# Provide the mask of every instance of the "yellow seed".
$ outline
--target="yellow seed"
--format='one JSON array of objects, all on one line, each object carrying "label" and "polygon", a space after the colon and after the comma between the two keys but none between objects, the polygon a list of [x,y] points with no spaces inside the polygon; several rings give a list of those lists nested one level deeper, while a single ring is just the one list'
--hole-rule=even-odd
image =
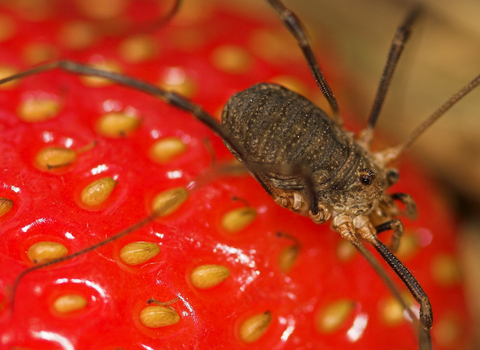
[{"label": "yellow seed", "polygon": [[420,247],[419,244],[417,236],[412,232],[408,231],[407,231],[402,238],[400,244],[399,249],[396,255],[403,261],[407,260],[411,258],[418,252]]},{"label": "yellow seed", "polygon": [[53,306],[56,311],[62,313],[67,313],[85,308],[87,304],[87,300],[83,296],[75,294],[67,294],[60,297],[55,300]]},{"label": "yellow seed", "polygon": [[[104,78],[93,76],[82,76],[81,80],[82,80],[83,84],[89,87],[103,87],[114,83],[111,80]],[[93,67],[104,71],[108,71],[112,72],[121,73],[122,70],[120,65],[116,62],[112,61],[105,61],[102,63],[97,63],[90,65]]]},{"label": "yellow seed", "polygon": [[176,311],[170,308],[162,306],[147,306],[141,311],[140,316],[140,320],[143,325],[149,328],[156,328],[168,326],[173,325],[179,322],[180,318]]},{"label": "yellow seed", "polygon": [[59,35],[59,39],[62,45],[70,49],[77,50],[83,49],[88,47],[92,45],[96,40],[94,28],[90,23],[86,22],[77,21],[73,21],[66,24],[61,30]]},{"label": "yellow seed", "polygon": [[[207,35],[206,32],[201,32],[192,28],[185,28],[174,33],[173,34],[174,40],[169,44],[180,49],[186,53],[193,53],[200,47],[205,43]],[[178,17],[174,20],[178,23]]]},{"label": "yellow seed", "polygon": [[46,241],[42,241],[34,244],[30,246],[27,252],[27,258],[34,263],[42,264],[65,256],[68,254],[68,250],[63,244],[55,242]]},{"label": "yellow seed", "polygon": [[460,281],[461,277],[460,270],[456,261],[454,257],[446,254],[437,255],[433,260],[431,267],[433,277],[435,281],[441,285],[446,287],[454,285]]},{"label": "yellow seed", "polygon": [[124,246],[120,251],[120,257],[123,262],[129,265],[138,265],[143,263],[151,259],[157,255],[160,250],[159,246],[153,243],[149,242],[133,242]]},{"label": "yellow seed", "polygon": [[104,115],[97,121],[97,130],[101,135],[113,138],[117,138],[124,137],[131,133],[138,127],[140,123],[139,119],[133,116],[122,113],[115,112],[111,112]]},{"label": "yellow seed", "polygon": [[272,320],[272,316],[270,311],[266,311],[266,312],[253,316],[244,321],[241,325],[239,331],[240,337],[244,342],[248,343],[252,343],[260,339],[264,334],[267,330]]},{"label": "yellow seed", "polygon": [[435,326],[432,330],[434,337],[439,346],[446,347],[451,347],[455,348],[454,344],[456,344],[461,337],[463,328],[458,318],[451,315],[447,315],[440,319],[436,320]]},{"label": "yellow seed", "polygon": [[[30,22],[37,22],[41,21],[48,20],[48,17],[52,15],[53,3],[51,0],[17,0],[13,1],[8,1],[8,5],[12,7],[21,17],[21,18]],[[2,3],[7,3],[6,1]]]},{"label": "yellow seed", "polygon": [[343,325],[344,325],[348,318],[352,313],[356,303],[350,300],[343,299],[332,303],[323,308],[316,316],[316,327],[320,332],[325,333],[331,333],[336,331]]},{"label": "yellow seed", "polygon": [[279,35],[270,31],[263,30],[259,30],[253,34],[250,39],[250,45],[253,51],[259,56],[266,60],[271,61],[278,60],[278,57],[282,55],[285,50],[285,39],[283,35]]},{"label": "yellow seed", "polygon": [[303,82],[297,78],[292,76],[283,75],[281,76],[273,77],[272,82],[283,86],[303,96],[307,96],[308,92],[307,88]]},{"label": "yellow seed", "polygon": [[[13,68],[14,67],[4,65],[0,65],[0,79],[6,78],[11,76],[17,73],[17,69]],[[4,89],[2,90],[9,89],[15,87],[18,83],[18,79],[5,83],[0,85],[0,89]]]},{"label": "yellow seed", "polygon": [[122,58],[126,61],[130,63],[140,63],[155,57],[159,50],[159,48],[156,42],[152,37],[145,35],[135,35],[127,38],[120,44],[119,48],[119,52]]},{"label": "yellow seed", "polygon": [[285,37],[284,33],[280,31],[268,31],[261,29],[254,33],[250,38],[249,46],[251,47],[253,52],[258,56],[270,62],[277,62],[278,60],[294,62],[300,62],[303,57],[301,53],[297,48],[298,46],[296,42],[289,37]]},{"label": "yellow seed", "polygon": [[97,20],[105,20],[112,19],[121,15],[125,10],[128,4],[128,0],[78,0],[76,2],[84,14],[90,18]]},{"label": "yellow seed", "polygon": [[356,254],[356,250],[354,246],[349,241],[342,239],[339,243],[336,248],[336,254],[340,261],[345,262],[347,262],[353,259],[353,258]]},{"label": "yellow seed", "polygon": [[172,214],[174,212],[185,202],[189,195],[187,189],[182,187],[178,187],[162,192],[155,197],[152,202],[152,209],[156,214],[157,216],[162,217]]},{"label": "yellow seed", "polygon": [[256,218],[257,214],[256,210],[250,207],[243,207],[236,209],[232,210],[225,214],[222,219],[222,227],[227,231],[231,233],[237,233],[245,228]]},{"label": "yellow seed", "polygon": [[296,259],[298,255],[298,247],[294,245],[292,245],[282,250],[279,257],[279,263],[281,271],[286,272],[288,272],[291,268],[296,260]]},{"label": "yellow seed", "polygon": [[158,141],[153,144],[150,150],[150,154],[152,158],[156,161],[160,163],[166,163],[185,152],[187,148],[187,146],[180,138],[176,137],[167,137]]},{"label": "yellow seed", "polygon": [[196,91],[196,85],[192,79],[187,74],[184,69],[177,67],[173,67],[168,69],[164,75],[161,82],[160,81],[158,85],[165,90],[172,91],[185,97],[191,98]]},{"label": "yellow seed", "polygon": [[15,34],[16,28],[15,22],[9,17],[5,15],[0,15],[0,42],[2,42],[9,39]]},{"label": "yellow seed", "polygon": [[197,288],[202,289],[206,289],[211,288],[216,286],[228,278],[230,274],[230,270],[224,266],[220,265],[215,265],[202,265],[195,268],[192,272],[190,277],[193,285]]},{"label": "yellow seed", "polygon": [[12,209],[14,204],[12,200],[9,199],[4,197],[0,197],[0,217],[4,216],[6,214]]},{"label": "yellow seed", "polygon": [[[387,326],[392,327],[398,326],[400,324],[405,320],[404,314],[405,310],[401,303],[393,296],[385,300],[380,303],[380,314],[383,321]],[[407,303],[410,299],[406,299]]]},{"label": "yellow seed", "polygon": [[197,88],[195,83],[191,80],[190,79],[186,79],[180,83],[171,84],[167,83],[163,83],[159,84],[160,87],[167,91],[171,91],[181,95],[185,97],[190,98],[195,94]]},{"label": "yellow seed", "polygon": [[101,204],[106,200],[107,200],[115,187],[117,183],[112,177],[106,177],[101,179],[97,180],[86,186],[83,190],[81,194],[81,199],[84,204],[91,207],[97,206]]},{"label": "yellow seed", "polygon": [[253,64],[253,60],[247,51],[239,47],[234,46],[230,45],[225,45],[216,48],[213,52],[211,58],[212,63],[216,68],[225,72],[235,74],[239,74],[244,73],[250,69]]},{"label": "yellow seed", "polygon": [[[391,296],[386,299],[382,300],[379,305],[380,314],[381,318],[387,326],[393,327],[397,326],[402,323],[405,319],[405,310],[403,306],[395,296]],[[414,300],[410,293],[405,292],[401,294],[403,299],[410,308],[414,304]]]},{"label": "yellow seed", "polygon": [[57,55],[57,51],[55,47],[49,44],[43,43],[31,43],[26,46],[23,50],[23,56],[26,62],[32,65],[38,64],[44,62],[54,59]]},{"label": "yellow seed", "polygon": [[44,170],[49,170],[52,168],[56,168],[69,165],[75,161],[77,156],[75,151],[66,148],[60,147],[47,147],[38,152],[36,158],[37,165]]},{"label": "yellow seed", "polygon": [[48,97],[44,97],[42,98],[30,98],[21,102],[18,108],[18,114],[21,119],[26,122],[39,122],[47,120],[52,118],[56,116],[60,109],[60,103],[55,99]]},{"label": "yellow seed", "polygon": [[[184,27],[193,26],[191,25],[197,24],[197,28],[200,23],[207,21],[212,17],[213,9],[213,3],[208,1],[187,1],[181,10],[175,18],[175,23]],[[172,43],[176,45],[176,42]],[[197,30],[196,32],[201,32]]]}]

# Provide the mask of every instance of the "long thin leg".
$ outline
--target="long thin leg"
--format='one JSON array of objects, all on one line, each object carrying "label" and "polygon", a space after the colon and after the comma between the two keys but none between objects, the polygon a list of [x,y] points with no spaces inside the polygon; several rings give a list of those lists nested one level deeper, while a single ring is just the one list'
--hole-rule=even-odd
[{"label": "long thin leg", "polygon": [[378,153],[378,155],[382,158],[385,165],[390,163],[398,158],[401,154],[404,151],[408,148],[436,121],[458,102],[474,89],[480,85],[480,75],[478,75],[447,100],[431,115],[413,130],[406,140],[394,147],[388,148]]},{"label": "long thin leg", "polygon": [[419,332],[420,344],[420,349],[431,349],[430,331],[433,323],[433,317],[432,308],[428,297],[414,276],[393,253],[389,251],[387,247],[375,237],[375,239],[372,243],[376,249],[387,263],[407,287],[414,298],[420,305],[420,328]]},{"label": "long thin leg", "polygon": [[303,179],[306,185],[306,189],[309,208],[310,212],[315,216],[319,213],[318,202],[318,196],[315,190],[313,178],[311,172],[307,171],[304,166],[298,166],[293,169],[293,174],[299,174]]},{"label": "long thin leg", "polygon": [[296,39],[307,61],[309,67],[322,93],[328,101],[336,119],[340,122],[339,115],[339,110],[337,101],[321,70],[313,52],[311,46],[304,30],[301,22],[296,15],[282,4],[280,0],[266,0],[272,7],[281,21]]},{"label": "long thin leg", "polygon": [[148,22],[141,25],[137,25],[133,28],[129,30],[129,34],[146,33],[150,33],[154,31],[159,29],[170,22],[170,21],[178,12],[181,6],[182,0],[175,0],[173,5],[168,11],[168,12],[161,17]]},{"label": "long thin leg", "polygon": [[16,79],[22,78],[58,68],[73,73],[101,77],[111,80],[125,86],[139,90],[154,96],[160,96],[165,102],[190,113],[198,120],[206,125],[225,141],[237,155],[237,157],[248,169],[269,195],[274,197],[271,186],[269,186],[257,167],[250,161],[248,156],[241,145],[232,137],[230,133],[221,126],[215,119],[199,106],[187,100],[174,92],[167,91],[146,82],[113,72],[101,70],[85,65],[70,61],[62,60],[39,66],[0,80],[0,85]]},{"label": "long thin leg", "polygon": [[[378,239],[374,233],[372,226],[371,230],[366,230],[360,231],[362,238],[373,244],[375,248],[386,262],[405,285],[415,299],[420,304],[419,333],[420,350],[431,350],[432,347],[430,333],[433,321],[433,315],[431,306],[428,297],[414,276],[394,254],[381,242]],[[413,313],[405,302],[400,293],[378,261],[365,247],[356,236],[356,232],[351,218],[345,215],[334,218],[334,229],[340,234],[342,238],[346,239],[354,245],[375,270],[394,295],[413,319],[417,319],[416,317],[412,317]]]},{"label": "long thin leg", "polygon": [[21,281],[26,275],[34,271],[53,265],[69,260],[99,248],[123,237],[127,235],[132,232],[136,231],[146,225],[153,221],[158,215],[158,213],[154,213],[131,226],[109,238],[98,243],[76,252],[54,260],[49,261],[45,263],[36,265],[26,269],[21,272],[16,278],[13,284],[11,292],[12,298],[12,302],[11,313],[14,314],[15,300],[16,292]]},{"label": "long thin leg", "polygon": [[[367,261],[375,271],[379,275],[382,280],[409,315],[412,320],[417,320],[417,317],[410,308],[408,304],[392,280],[388,275],[385,270],[379,262],[375,257],[353,233],[353,231],[347,230],[351,232],[339,232],[343,238],[348,240],[361,254]],[[421,350],[425,350],[423,347]]]},{"label": "long thin leg", "polygon": [[411,195],[404,193],[393,193],[392,195],[391,193],[391,198],[400,202],[405,206],[405,210],[404,212],[406,216],[410,219],[415,220],[418,214],[416,204]]},{"label": "long thin leg", "polygon": [[393,219],[375,227],[377,234],[389,230],[393,230],[393,233],[392,240],[389,246],[390,251],[394,253],[398,251],[399,246],[401,238],[402,237],[404,232],[404,228],[402,223],[401,220],[397,219]]},{"label": "long thin leg", "polygon": [[361,142],[369,146],[373,137],[373,130],[384,102],[392,77],[405,44],[410,36],[411,28],[420,13],[421,7],[415,7],[407,16],[400,26],[398,28],[392,41],[386,64],[383,72],[369,117],[366,129],[362,131],[360,136]]}]

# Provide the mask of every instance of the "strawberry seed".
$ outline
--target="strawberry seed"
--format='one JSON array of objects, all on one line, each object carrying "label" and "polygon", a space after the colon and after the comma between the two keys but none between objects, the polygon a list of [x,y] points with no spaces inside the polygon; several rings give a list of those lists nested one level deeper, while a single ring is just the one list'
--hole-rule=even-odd
[{"label": "strawberry seed", "polygon": [[173,325],[180,321],[180,317],[176,311],[168,307],[160,306],[148,306],[141,310],[140,316],[140,320],[143,325],[149,328],[158,328]]},{"label": "strawberry seed", "polygon": [[293,245],[283,249],[279,257],[279,262],[280,268],[282,272],[288,272],[291,268],[296,260],[296,259],[298,255],[298,247],[294,245]]},{"label": "strawberry seed", "polygon": [[84,204],[90,207],[98,206],[107,200],[115,187],[117,183],[113,178],[109,177],[105,177],[91,183],[84,188],[81,194],[81,199]]},{"label": "strawberry seed", "polygon": [[[82,76],[81,80],[85,86],[91,87],[93,88],[98,87],[102,87],[113,84],[111,80],[104,78],[97,77],[91,76]],[[108,71],[119,73],[122,71],[121,66],[117,62],[111,61],[104,61],[100,63],[92,64],[92,67]]]},{"label": "strawberry seed", "polygon": [[188,191],[182,187],[178,187],[162,192],[155,197],[152,203],[152,209],[159,217],[163,217],[171,214],[177,210],[186,200],[188,197]]},{"label": "strawberry seed", "polygon": [[157,255],[160,250],[159,246],[153,243],[149,242],[133,242],[124,246],[120,251],[120,257],[123,262],[129,265],[138,265],[143,263],[151,259]]},{"label": "strawberry seed", "polygon": [[60,313],[68,313],[85,308],[87,304],[87,300],[83,296],[76,294],[67,294],[60,297],[55,300],[53,306],[56,311]]},{"label": "strawberry seed", "polygon": [[236,233],[244,229],[256,218],[257,214],[256,210],[251,207],[243,207],[236,209],[232,210],[225,214],[222,219],[222,227],[227,231],[231,233]]},{"label": "strawberry seed", "polygon": [[253,316],[244,321],[241,325],[240,330],[240,337],[244,342],[248,343],[252,343],[260,339],[267,330],[272,320],[272,316],[270,311],[266,311],[266,312]]},{"label": "strawberry seed", "polygon": [[140,125],[140,120],[132,115],[128,115],[124,113],[112,112],[113,113],[108,113],[99,118],[97,125],[97,129],[100,134],[107,137],[116,138],[125,137],[136,129]]},{"label": "strawberry seed", "polygon": [[69,165],[75,161],[77,156],[75,151],[62,147],[47,147],[38,152],[36,158],[36,162],[39,167],[43,170],[50,170],[53,168],[55,168]]},{"label": "strawberry seed", "polygon": [[53,98],[46,97],[42,98],[30,98],[21,102],[18,108],[17,113],[21,120],[32,123],[37,122],[41,122],[50,119],[54,117],[58,114],[60,109],[60,105],[58,101]]},{"label": "strawberry seed", "polygon": [[451,286],[459,282],[461,278],[460,273],[460,269],[458,265],[453,256],[442,254],[438,255],[433,259],[431,267],[433,278],[437,283],[443,286]]},{"label": "strawberry seed", "polygon": [[156,161],[160,163],[166,163],[182,154],[187,150],[187,146],[180,138],[176,137],[167,137],[158,141],[153,144],[150,150],[150,154],[152,158]]},{"label": "strawberry seed", "polygon": [[59,39],[64,46],[74,50],[78,50],[86,48],[93,44],[95,40],[95,33],[94,29],[92,25],[86,22],[80,21],[71,21],[64,26],[61,30],[59,35]]},{"label": "strawberry seed", "polygon": [[202,265],[195,268],[192,272],[190,277],[193,285],[199,289],[206,289],[211,288],[216,286],[228,278],[230,274],[230,270],[224,266],[220,265],[215,265]]},{"label": "strawberry seed", "polygon": [[30,261],[37,264],[40,264],[66,256],[68,254],[68,250],[63,244],[56,242],[46,241],[42,241],[34,244],[30,246],[27,252],[27,255]]},{"label": "strawberry seed", "polygon": [[225,45],[216,48],[213,52],[211,58],[212,64],[218,69],[225,72],[233,74],[239,74],[244,73],[249,70],[253,63],[253,59],[248,52],[243,49],[242,48],[230,45]]},{"label": "strawberry seed", "polygon": [[316,318],[316,327],[320,332],[325,333],[330,333],[334,332],[340,328],[346,321],[351,314],[355,305],[354,301],[343,299],[332,303],[321,310],[318,314]]},{"label": "strawberry seed", "polygon": [[[17,69],[14,68],[10,66],[4,65],[0,65],[0,79],[6,78],[12,75],[17,73]],[[0,84],[0,89],[2,90],[6,90],[14,87],[18,84],[18,80],[13,80],[9,82],[1,85]]]},{"label": "strawberry seed", "polygon": [[140,63],[155,57],[159,50],[158,44],[154,41],[152,37],[145,35],[135,35],[127,38],[120,44],[119,49],[119,53],[122,58],[127,62],[132,63]]},{"label": "strawberry seed", "polygon": [[9,199],[4,197],[0,197],[0,217],[1,217],[8,213],[13,207],[14,203],[13,201]]}]

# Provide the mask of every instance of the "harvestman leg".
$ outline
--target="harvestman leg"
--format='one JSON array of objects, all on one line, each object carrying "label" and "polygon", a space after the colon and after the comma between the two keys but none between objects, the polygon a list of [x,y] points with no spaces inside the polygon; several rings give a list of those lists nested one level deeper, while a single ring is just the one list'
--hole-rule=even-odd
[{"label": "harvestman leg", "polygon": [[[205,124],[226,142],[236,153],[238,158],[247,168],[270,196],[275,197],[276,193],[272,187],[268,184],[260,174],[260,167],[251,162],[244,150],[232,136],[215,119],[199,106],[188,101],[174,92],[167,91],[148,83],[119,74],[90,67],[85,65],[70,61],[63,60],[41,65],[36,67],[6,78],[0,80],[0,85],[10,81],[38,74],[55,69],[61,69],[65,71],[82,75],[96,76],[108,79],[125,86],[139,90],[154,96],[162,98],[165,102],[190,113],[198,120]],[[21,279],[26,275],[31,272],[44,267],[68,260],[90,251],[94,250],[140,228],[155,219],[158,213],[154,213],[143,220],[106,240],[97,244],[56,260],[47,263],[34,266],[23,271],[17,278],[14,283],[12,290],[12,295],[15,295],[16,290]]]},{"label": "harvestman leg", "polygon": [[418,213],[417,210],[416,204],[411,195],[404,193],[393,193],[392,195],[391,193],[391,198],[398,201],[404,205],[405,207],[405,213],[408,218],[413,220],[416,219]]},{"label": "harvestman leg", "polygon": [[390,251],[394,253],[398,251],[399,245],[404,232],[404,228],[403,224],[400,219],[393,219],[386,222],[375,227],[376,233],[378,234],[389,230],[393,230],[392,240],[389,246]]},{"label": "harvestman leg", "polygon": [[134,34],[138,34],[151,33],[156,30],[157,30],[170,22],[170,21],[178,12],[182,3],[182,0],[174,0],[173,4],[166,14],[159,18],[143,24],[139,27],[138,25],[133,28],[129,28],[129,33],[130,35]]},{"label": "harvestman leg", "polygon": [[[361,237],[371,243],[382,257],[408,289],[417,302],[420,304],[419,331],[419,342],[421,350],[432,350],[430,331],[432,327],[433,319],[432,308],[428,297],[414,276],[405,266],[383,243],[379,241],[375,234],[366,234]],[[412,319],[416,319],[408,305],[393,282],[378,261],[356,236],[356,231],[350,218],[339,224],[335,229],[342,237],[352,243],[355,247],[370,264],[379,275],[390,290],[400,302]]]},{"label": "harvestman leg", "polygon": [[[395,215],[390,215],[394,217],[398,215],[398,210],[393,201],[398,201],[402,203],[405,207],[402,213],[410,219],[415,220],[417,216],[417,208],[415,203],[413,199],[409,194],[403,193],[394,193],[388,196],[389,200],[381,202],[379,205],[388,211],[390,207],[395,207]],[[390,243],[389,248],[391,252],[396,253],[399,247],[401,238],[402,238],[404,231],[403,223],[398,219],[392,219],[375,227],[376,233],[378,234],[389,230],[393,230],[392,242]]]},{"label": "harvestman leg", "polygon": [[[433,318],[431,305],[427,296],[416,279],[397,257],[374,236],[370,241],[380,254],[406,286],[414,297],[420,304],[420,350],[431,349],[431,343],[430,330],[432,326]],[[395,68],[404,46],[409,36],[411,28],[420,11],[418,6],[408,16],[398,29],[391,46],[388,58],[370,115],[368,125],[360,139],[365,144],[369,145],[372,139],[374,127],[382,105]],[[279,0],[267,0],[276,12],[280,19],[296,39],[308,63],[310,69],[318,85],[328,101],[335,115],[338,116],[338,106],[335,98],[319,67],[300,21],[294,13],[283,5]],[[342,236],[350,241],[378,273],[402,304],[406,310],[411,312],[408,306],[393,283],[383,269],[380,264],[355,235],[355,231],[352,224],[352,228],[342,232]],[[403,232],[403,226],[399,221],[391,221],[379,229],[385,230],[394,228],[394,236],[391,243],[394,248],[398,247],[400,237]],[[308,198],[314,198],[313,186],[307,186]]]},{"label": "harvestman leg", "polygon": [[[401,238],[402,238],[404,231],[403,223],[398,219],[392,219],[375,227],[376,233],[378,234],[389,230],[393,230],[392,241],[389,246],[390,251],[394,253],[398,250]],[[393,201],[396,200],[402,203],[405,207],[404,214],[410,219],[414,220],[417,216],[417,208],[415,203],[413,199],[409,194],[403,193],[394,193],[389,196],[391,200],[382,203],[388,207],[394,205]]]},{"label": "harvestman leg", "polygon": [[360,134],[359,141],[366,145],[370,145],[373,138],[373,131],[385,99],[392,77],[404,47],[410,35],[412,26],[421,12],[422,8],[418,5],[409,13],[404,21],[398,28],[392,41],[388,56],[371,110],[368,120],[367,127]]},{"label": "harvestman leg", "polygon": [[419,283],[413,275],[393,253],[381,242],[374,236],[374,241],[371,242],[382,257],[407,287],[414,298],[420,305],[420,325],[421,327],[419,331],[420,349],[432,349],[430,332],[433,322],[433,314],[431,305],[428,297]]},{"label": "harvestman leg", "polygon": [[305,57],[314,78],[321,91],[327,100],[334,114],[334,117],[339,124],[343,124],[339,115],[339,110],[337,101],[320,68],[305,32],[302,27],[302,23],[294,13],[283,5],[279,0],[266,0],[272,7],[281,21],[296,39]]},{"label": "harvestman leg", "polygon": [[171,91],[167,91],[146,82],[135,79],[124,75],[98,69],[72,61],[62,60],[41,65],[9,77],[0,80],[0,85],[9,81],[19,79],[58,68],[68,72],[84,75],[96,76],[108,79],[125,86],[139,90],[162,99],[167,103],[192,114],[198,120],[210,128],[227,143],[235,152],[240,161],[244,164],[269,195],[274,196],[272,189],[259,173],[258,166],[251,162],[248,156],[241,145],[218,123],[214,117],[209,114],[201,107],[187,100],[176,93]]}]

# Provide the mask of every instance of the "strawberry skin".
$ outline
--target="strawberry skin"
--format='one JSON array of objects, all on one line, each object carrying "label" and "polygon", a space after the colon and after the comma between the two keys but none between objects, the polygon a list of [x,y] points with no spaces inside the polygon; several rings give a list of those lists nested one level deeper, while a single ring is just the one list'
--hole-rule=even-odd
[{"label": "strawberry skin", "polygon": [[[411,323],[403,317],[390,293],[364,259],[326,225],[315,226],[310,220],[278,207],[249,174],[232,174],[216,167],[233,159],[219,138],[188,114],[144,93],[118,85],[92,86],[81,77],[55,70],[28,78],[0,91],[0,195],[14,204],[0,219],[2,249],[0,256],[0,344],[1,348],[56,349],[198,349],[365,349],[373,347],[393,349],[417,348]],[[64,42],[60,34],[75,20],[86,21],[99,31],[102,26],[93,13],[70,6],[63,6],[36,20],[11,8],[3,10],[15,29],[0,44],[2,66],[23,69],[38,61],[38,52],[47,52],[47,59],[67,58],[90,63],[115,62],[124,74],[158,84],[175,86],[215,117],[231,95],[261,81],[297,81],[292,85],[316,102],[320,95],[293,40],[279,23],[264,24],[206,4],[201,17],[187,16],[196,11],[186,2],[176,20],[147,38],[154,43],[138,61],[123,49],[131,38],[128,31],[112,37],[100,35],[80,48]],[[421,217],[415,222],[404,220],[406,232],[399,255],[421,283],[431,299],[435,318],[433,337],[435,349],[463,349],[471,337],[461,283],[455,263],[455,221],[439,191],[413,164],[405,162],[400,165],[401,181],[391,191],[410,193],[417,201]],[[12,300],[12,289],[16,277],[33,263],[33,245],[49,241],[54,248],[62,245],[70,254],[110,237],[150,215],[157,194],[176,188],[186,188],[189,196],[174,212],[153,221],[122,238],[77,258],[27,274],[21,281]],[[52,147],[74,151],[74,158],[48,170],[38,159],[40,151]],[[110,178],[111,191],[103,202],[89,206],[84,200],[84,191],[93,181]],[[119,17],[130,15],[132,22],[164,11],[146,0],[128,4]],[[150,298],[167,304],[162,327],[146,327],[144,313]],[[121,134],[109,134],[111,127],[102,127],[103,115],[123,112],[134,126]],[[180,140],[183,151],[167,160],[152,156],[152,147],[159,141],[169,139]],[[205,288],[193,277],[210,266],[219,275],[225,270],[217,285]],[[146,260],[137,264],[127,264],[126,256],[136,257],[129,244],[140,242],[150,243]],[[342,86],[342,76],[331,66],[332,56],[318,58],[330,79]],[[30,101],[49,101],[46,110],[28,111]],[[268,54],[275,48],[282,59],[272,59]],[[273,41],[276,45],[264,51],[264,44]],[[61,297],[72,296],[70,304]],[[233,215],[233,224],[224,217]],[[42,44],[48,49],[35,51]]]}]

